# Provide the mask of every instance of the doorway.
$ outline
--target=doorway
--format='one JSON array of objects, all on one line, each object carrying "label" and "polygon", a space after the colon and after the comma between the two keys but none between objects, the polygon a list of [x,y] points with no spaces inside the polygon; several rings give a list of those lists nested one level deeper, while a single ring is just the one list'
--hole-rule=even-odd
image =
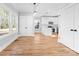
[{"label": "doorway", "polygon": [[53,36],[58,35],[58,16],[40,16],[38,17],[34,17],[34,32],[37,33],[41,33],[46,36]]}]

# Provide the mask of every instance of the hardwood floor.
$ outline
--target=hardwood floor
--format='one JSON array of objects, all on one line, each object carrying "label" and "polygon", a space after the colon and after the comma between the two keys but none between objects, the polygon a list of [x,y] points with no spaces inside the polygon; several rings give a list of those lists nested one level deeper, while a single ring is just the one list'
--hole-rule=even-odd
[{"label": "hardwood floor", "polygon": [[60,43],[57,42],[57,35],[47,36],[42,35],[44,34],[39,33],[35,33],[35,36],[33,37],[26,37],[26,36],[24,37],[20,37],[5,49],[1,52],[0,53],[1,56],[75,56],[79,55],[79,54],[76,53],[70,49],[66,47]]}]

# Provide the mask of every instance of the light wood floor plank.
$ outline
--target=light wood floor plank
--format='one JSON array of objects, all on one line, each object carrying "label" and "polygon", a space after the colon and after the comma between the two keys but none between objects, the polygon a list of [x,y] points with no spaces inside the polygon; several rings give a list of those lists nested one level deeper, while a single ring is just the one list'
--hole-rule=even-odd
[{"label": "light wood floor plank", "polygon": [[0,53],[1,56],[78,56],[79,54],[76,53],[70,49],[59,43],[57,41],[58,38],[57,35],[51,36],[46,36],[40,33],[35,33],[35,36],[33,37],[29,37],[31,36],[27,37],[29,36],[20,37],[5,49],[1,52]]}]

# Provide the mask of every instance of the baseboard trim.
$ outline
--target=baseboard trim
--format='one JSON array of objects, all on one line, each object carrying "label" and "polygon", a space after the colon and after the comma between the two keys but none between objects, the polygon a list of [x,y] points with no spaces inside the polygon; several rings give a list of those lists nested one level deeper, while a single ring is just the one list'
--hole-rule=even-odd
[{"label": "baseboard trim", "polygon": [[68,47],[64,44],[61,42],[57,42],[59,43],[66,47],[67,48],[78,54],[79,54],[79,53],[75,51],[75,50]]}]

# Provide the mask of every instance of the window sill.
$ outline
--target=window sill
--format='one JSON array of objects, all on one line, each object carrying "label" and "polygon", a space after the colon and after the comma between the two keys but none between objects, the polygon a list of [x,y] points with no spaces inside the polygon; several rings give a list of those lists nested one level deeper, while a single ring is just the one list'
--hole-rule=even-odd
[{"label": "window sill", "polygon": [[16,34],[16,32],[11,32],[13,33],[8,33],[0,36],[0,41],[3,37],[4,38],[11,35]]},{"label": "window sill", "polygon": [[0,37],[1,36],[8,34],[9,33],[0,33]]}]

